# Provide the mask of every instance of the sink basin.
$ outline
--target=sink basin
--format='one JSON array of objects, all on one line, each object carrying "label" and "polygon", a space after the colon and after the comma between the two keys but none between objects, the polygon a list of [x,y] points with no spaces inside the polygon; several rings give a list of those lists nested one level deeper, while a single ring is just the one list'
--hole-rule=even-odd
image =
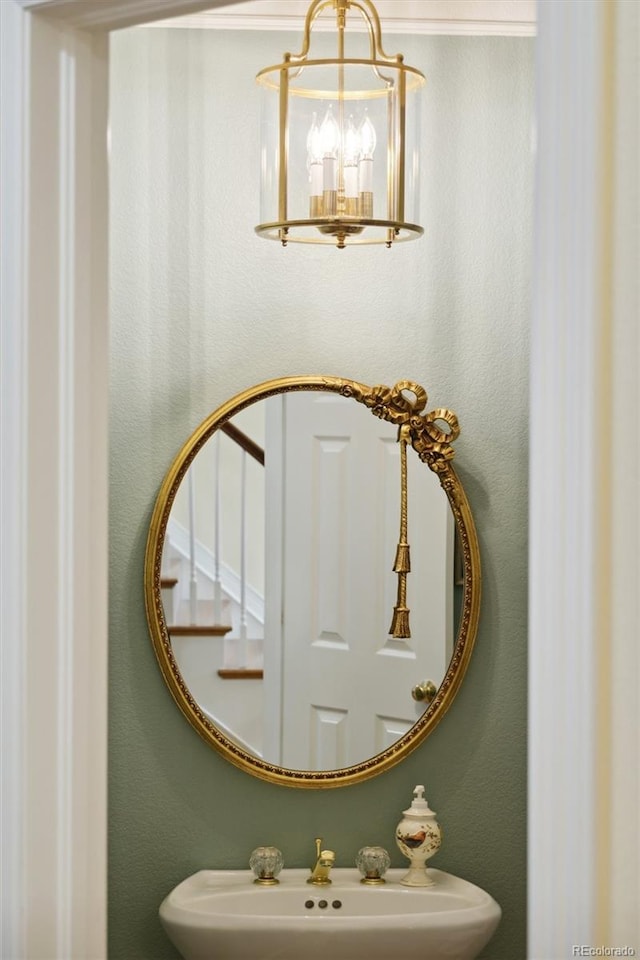
[{"label": "sink basin", "polygon": [[469,882],[435,869],[427,871],[434,885],[422,888],[408,888],[399,884],[407,869],[389,869],[384,886],[361,885],[357,869],[333,868],[331,886],[316,886],[305,883],[309,870],[283,869],[278,886],[254,885],[252,872],[203,870],[183,881],[166,897],[160,908],[160,919],[169,937],[186,960],[363,960],[473,960],[495,932],[502,912],[499,906],[488,893]]}]

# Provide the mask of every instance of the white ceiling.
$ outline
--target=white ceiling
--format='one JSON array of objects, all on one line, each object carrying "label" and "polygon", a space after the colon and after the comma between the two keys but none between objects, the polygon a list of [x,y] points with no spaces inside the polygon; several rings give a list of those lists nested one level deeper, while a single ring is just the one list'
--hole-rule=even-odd
[{"label": "white ceiling", "polygon": [[[376,7],[380,15],[384,33],[404,33],[480,35],[533,36],[536,29],[536,0],[377,0]],[[157,21],[150,26],[192,27],[226,29],[294,30],[300,31],[310,0],[250,0],[244,3],[220,6],[214,9],[169,20]],[[322,20],[318,20],[317,29],[321,28]],[[356,16],[355,24],[361,19]]]}]

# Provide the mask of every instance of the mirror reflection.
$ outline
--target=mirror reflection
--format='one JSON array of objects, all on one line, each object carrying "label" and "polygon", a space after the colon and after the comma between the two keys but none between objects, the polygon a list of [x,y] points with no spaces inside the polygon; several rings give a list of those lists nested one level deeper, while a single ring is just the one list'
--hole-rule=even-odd
[{"label": "mirror reflection", "polygon": [[[246,406],[212,434],[193,459],[178,488],[167,522],[161,565],[162,607],[173,654],[186,688],[210,722],[249,755],[292,770],[334,770],[358,764],[388,749],[408,732],[428,706],[429,700],[417,701],[411,691],[430,680],[437,689],[448,670],[457,633],[454,610],[460,608],[461,578],[454,559],[454,517],[437,475],[421,461],[409,442],[406,446],[406,523],[411,572],[398,573],[398,544],[402,539],[402,446],[397,425],[372,415],[369,409],[338,393],[305,390],[276,394]],[[405,581],[409,629],[397,628],[400,582]]]}]

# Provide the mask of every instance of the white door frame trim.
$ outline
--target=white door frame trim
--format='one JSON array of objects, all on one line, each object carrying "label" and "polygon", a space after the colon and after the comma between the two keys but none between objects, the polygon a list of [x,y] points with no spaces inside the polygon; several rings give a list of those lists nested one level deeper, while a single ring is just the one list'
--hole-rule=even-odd
[{"label": "white door frame trim", "polygon": [[3,56],[2,196],[8,200],[3,217],[2,332],[2,433],[3,486],[2,491],[2,756],[9,775],[2,775],[2,951],[7,958],[41,957],[99,958],[105,956],[107,603],[107,365],[108,347],[106,209],[107,37],[54,26],[11,2],[1,4]]},{"label": "white door frame trim", "polygon": [[[0,860],[1,957],[21,956],[16,948],[21,941],[22,881],[22,844],[14,838],[21,832],[24,770],[22,714],[23,710],[24,664],[22,639],[25,633],[25,599],[23,592],[24,543],[27,470],[25,444],[26,399],[24,395],[26,376],[26,334],[23,324],[7,319],[24,316],[26,292],[21,271],[23,261],[25,193],[25,91],[23,82],[15,84],[15,78],[22,75],[23,37],[23,17],[15,8],[5,5],[0,10],[0,94],[3,128],[0,138],[0,182],[3,210],[0,226],[0,250],[4,253],[0,275],[0,361],[2,365],[0,383],[0,441],[2,473],[0,488],[0,515],[2,530],[0,541],[0,684],[0,755],[2,759],[0,818],[2,856]],[[12,136],[4,136],[4,124],[12,132]],[[8,257],[6,251],[17,250],[17,255]],[[16,642],[8,642],[7,637],[16,638]]]},{"label": "white door frame trim", "polygon": [[217,5],[218,0],[4,0],[0,3],[1,67],[0,192],[3,198],[0,315],[2,405],[0,423],[2,456],[1,695],[1,953],[4,960],[103,960],[106,956],[107,691],[108,341],[107,172],[108,30],[141,21]]},{"label": "white door frame trim", "polygon": [[[107,261],[106,165],[107,45],[105,31],[137,20],[148,20],[219,4],[194,0],[87,0],[82,4],[57,0],[58,19],[45,19],[34,1],[3,0],[0,6],[2,41],[2,194],[4,203],[2,285],[2,671],[2,956],[7,960],[64,957],[70,960],[101,960],[106,957],[107,427]],[[597,889],[597,867],[605,866],[597,839],[576,846],[616,804],[616,796],[593,790],[606,759],[601,730],[624,729],[630,712],[608,716],[608,700],[595,718],[587,700],[597,692],[597,670],[604,664],[602,624],[610,610],[587,549],[606,540],[629,589],[615,600],[631,615],[638,595],[638,557],[618,529],[610,500],[639,488],[637,422],[627,434],[608,488],[600,471],[591,487],[576,481],[576,456],[582,482],[602,454],[601,437],[594,428],[592,396],[621,413],[637,400],[631,380],[611,397],[615,376],[599,380],[602,338],[617,336],[615,304],[605,317],[598,289],[583,284],[592,267],[601,207],[600,182],[583,178],[579,201],[587,235],[577,244],[563,280],[554,270],[551,250],[564,257],[566,235],[552,206],[571,193],[564,211],[578,213],[574,160],[580,148],[582,168],[598,170],[601,118],[579,121],[580,137],[574,143],[574,120],[584,109],[584,90],[599,90],[611,67],[606,48],[595,42],[606,5],[602,0],[566,0],[543,5],[538,50],[540,120],[532,380],[531,728],[531,838],[530,891],[531,959],[564,955],[566,944],[586,942],[611,926],[602,910],[595,926],[588,915]],[[566,913],[546,893],[552,872],[564,879],[563,897],[577,884]],[[626,329],[613,362],[637,347],[637,332]],[[636,735],[621,788],[622,793],[638,766]],[[577,377],[583,402],[577,403],[566,388],[568,368]],[[568,54],[581,82],[566,85]],[[625,666],[634,652],[612,640]],[[565,84],[564,113],[556,111],[556,94]],[[584,36],[593,59],[577,48]],[[555,183],[551,172],[556,158],[561,160]],[[85,20],[94,7],[101,23]],[[536,707],[544,688],[547,710]]]},{"label": "white door frame trim", "polygon": [[529,723],[529,951],[530,960],[573,956],[578,946],[640,948],[639,889],[640,862],[640,739],[637,698],[640,676],[638,647],[640,439],[637,370],[640,363],[638,324],[638,44],[640,21],[636,4],[606,0],[569,0],[540,4],[537,55],[538,146],[531,377]]}]

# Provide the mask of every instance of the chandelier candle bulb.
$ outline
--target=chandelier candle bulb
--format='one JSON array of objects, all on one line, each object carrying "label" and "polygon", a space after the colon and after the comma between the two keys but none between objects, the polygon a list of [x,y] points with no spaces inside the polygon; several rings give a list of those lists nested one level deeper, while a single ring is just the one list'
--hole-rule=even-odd
[{"label": "chandelier candle bulb", "polygon": [[309,213],[311,217],[320,217],[322,213],[322,204],[323,182],[324,177],[321,136],[317,121],[317,115],[314,111],[312,118],[312,123],[307,138],[307,146],[309,177],[309,188],[310,206]]},{"label": "chandelier candle bulb", "polygon": [[352,165],[346,165],[344,169],[345,197],[358,197],[358,167],[353,163]]},{"label": "chandelier candle bulb", "polygon": [[337,210],[337,159],[326,155],[323,160],[323,212],[325,216],[331,216],[336,214]]},{"label": "chandelier candle bulb", "polygon": [[323,189],[324,175],[323,164],[321,160],[315,160],[310,163],[310,196],[321,196]]},{"label": "chandelier candle bulb", "polygon": [[332,105],[330,104],[325,115],[320,132],[323,149],[323,213],[328,216],[335,215],[337,211],[337,178],[338,170],[337,155],[339,147],[340,137],[339,129],[332,112]]},{"label": "chandelier candle bulb", "polygon": [[360,136],[354,125],[353,117],[349,116],[345,137],[344,158],[344,181],[345,215],[349,217],[357,217],[359,213],[358,199],[359,195],[359,174],[358,167],[360,152]]}]

